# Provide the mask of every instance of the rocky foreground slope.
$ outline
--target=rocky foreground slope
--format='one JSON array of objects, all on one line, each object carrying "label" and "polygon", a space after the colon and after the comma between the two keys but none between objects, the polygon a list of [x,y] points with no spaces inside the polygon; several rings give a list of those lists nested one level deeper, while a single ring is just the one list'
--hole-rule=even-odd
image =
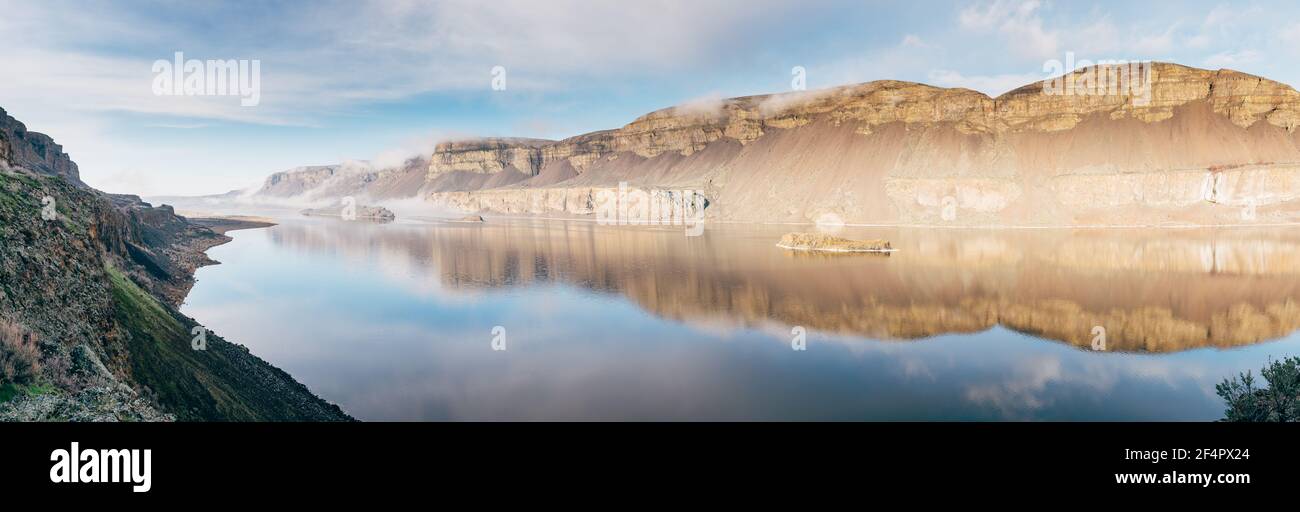
[{"label": "rocky foreground slope", "polygon": [[318,398],[287,374],[211,332],[203,337],[202,351],[194,348],[202,327],[176,310],[192,285],[196,267],[212,262],[202,252],[229,239],[174,214],[170,207],[154,208],[134,197],[103,194],[82,184],[75,165],[49,137],[31,132],[0,110],[0,420],[41,421],[82,420],[104,421],[205,420],[350,420],[339,408]]},{"label": "rocky foreground slope", "polygon": [[[1151,63],[1149,95],[1123,89],[1101,94],[1047,94],[1038,82],[993,98],[975,91],[886,80],[824,90],[738,98],[666,109],[647,114],[622,127],[555,141],[528,139],[482,139],[442,143],[429,158],[427,172],[419,182],[408,167],[398,195],[418,197],[469,212],[592,214],[601,191],[612,191],[623,181],[636,190],[693,190],[708,198],[708,219],[765,222],[812,222],[824,217],[848,222],[892,224],[1077,226],[1084,225],[1257,224],[1300,221],[1300,94],[1290,86],[1231,70],[1210,71],[1171,64]],[[269,181],[260,194],[286,189],[284,176]],[[1114,68],[1090,68],[1076,73],[1108,73]]]}]

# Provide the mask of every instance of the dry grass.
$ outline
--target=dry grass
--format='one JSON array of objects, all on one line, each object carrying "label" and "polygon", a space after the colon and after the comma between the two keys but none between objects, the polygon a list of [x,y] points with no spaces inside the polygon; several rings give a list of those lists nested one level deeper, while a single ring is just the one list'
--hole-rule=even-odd
[{"label": "dry grass", "polygon": [[6,319],[0,319],[0,383],[8,383],[26,385],[35,383],[41,371],[40,360],[41,355],[36,335],[29,332],[21,325]]}]

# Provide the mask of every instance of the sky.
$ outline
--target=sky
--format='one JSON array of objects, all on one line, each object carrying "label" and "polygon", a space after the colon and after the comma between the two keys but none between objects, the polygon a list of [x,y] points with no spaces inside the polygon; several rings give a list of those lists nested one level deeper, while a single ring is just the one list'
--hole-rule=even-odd
[{"label": "sky", "polygon": [[[1122,59],[1170,61],[1208,69],[1228,68],[1300,85],[1300,3],[1251,1],[1098,2],[1031,0],[940,1],[758,0],[444,0],[322,0],[277,2],[0,0],[0,106],[30,128],[53,136],[79,164],[84,181],[105,191],[145,195],[218,193],[257,185],[270,173],[300,166],[367,160],[383,166],[431,150],[438,140],[475,136],[519,136],[556,139],[621,126],[652,110],[703,100],[792,90],[794,67],[803,68],[808,90],[889,78],[973,89],[993,96],[1044,77],[1047,61]],[[172,62],[177,51],[189,59],[257,62],[257,102],[229,94],[181,95],[183,82],[160,85],[157,60]]]}]

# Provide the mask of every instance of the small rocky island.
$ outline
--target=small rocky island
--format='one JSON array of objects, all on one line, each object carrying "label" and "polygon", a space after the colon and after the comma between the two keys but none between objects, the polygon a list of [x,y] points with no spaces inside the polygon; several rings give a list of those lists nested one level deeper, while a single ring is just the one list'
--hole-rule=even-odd
[{"label": "small rocky island", "polygon": [[383,207],[358,205],[350,207],[342,203],[322,208],[304,209],[300,213],[305,216],[320,216],[339,217],[349,220],[364,220],[380,222],[392,222],[396,217],[393,212]]},{"label": "small rocky island", "polygon": [[776,246],[792,250],[846,253],[868,252],[873,253],[888,253],[894,251],[889,241],[881,240],[855,240],[837,237],[829,235],[812,233],[790,233],[783,236]]}]

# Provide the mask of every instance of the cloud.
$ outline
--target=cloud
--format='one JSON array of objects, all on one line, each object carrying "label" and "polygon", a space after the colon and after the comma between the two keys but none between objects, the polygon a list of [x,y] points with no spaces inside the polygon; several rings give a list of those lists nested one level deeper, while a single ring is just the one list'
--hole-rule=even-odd
[{"label": "cloud", "polygon": [[[1300,52],[1300,29],[1293,6],[1219,0],[1176,6],[1134,6],[1117,1],[1088,4],[1040,0],[987,0],[926,8],[925,17],[894,3],[868,4],[830,0],[647,0],[643,2],[498,0],[320,0],[246,3],[104,2],[0,0],[0,39],[19,42],[0,46],[5,78],[0,84],[0,105],[35,129],[51,134],[73,154],[92,186],[126,172],[147,173],[164,192],[222,192],[275,169],[370,155],[413,133],[457,130],[480,134],[561,137],[618,125],[648,111],[707,94],[725,97],[789,90],[791,66],[804,66],[809,90],[890,78],[977,89],[992,95],[1040,79],[1043,59],[1064,60],[1067,50],[1080,59],[1155,59],[1249,67],[1242,70],[1295,84],[1296,71],[1286,63]],[[238,97],[153,96],[151,64],[178,50],[195,59],[256,59],[262,62],[262,98],[258,107],[240,107]],[[507,68],[509,91],[490,93],[493,65]],[[396,160],[410,151],[395,150],[381,158]],[[776,99],[768,107],[806,96]]]},{"label": "cloud", "polygon": [[1279,30],[1277,36],[1279,40],[1285,43],[1285,45],[1293,49],[1300,48],[1300,23],[1292,23]]},{"label": "cloud", "polygon": [[672,108],[677,115],[707,118],[716,118],[721,117],[725,103],[722,94],[713,92],[706,95],[689,100]]},{"label": "cloud", "polygon": [[1177,48],[1176,38],[1176,34],[1179,28],[1179,23],[1173,23],[1164,31],[1157,34],[1148,33],[1139,35],[1132,44],[1132,50],[1139,56],[1165,55]]},{"label": "cloud", "polygon": [[[277,4],[269,14],[212,6],[197,14],[182,6],[160,5],[153,9],[132,9],[128,6],[83,6],[60,2],[1,2],[0,34],[24,44],[0,46],[0,61],[5,63],[6,75],[24,78],[0,82],[0,100],[13,103],[41,101],[79,110],[114,111],[271,125],[312,125],[319,113],[342,112],[367,103],[397,101],[426,93],[488,90],[493,66],[505,66],[511,90],[568,90],[595,76],[645,76],[725,62],[725,48],[744,44],[752,29],[777,24],[796,7],[774,0],[754,0],[741,9],[729,2],[692,2],[681,0],[630,3],[557,0],[543,3],[524,0],[447,0],[436,2],[353,0]],[[151,94],[152,62],[169,58],[178,50],[195,59],[255,59],[262,62],[262,102],[258,108],[240,107],[237,97],[159,97]],[[211,16],[220,32],[176,21]],[[132,52],[100,47],[127,42]]]},{"label": "cloud", "polygon": [[920,37],[914,34],[906,34],[900,44],[900,45],[904,47],[927,49],[934,48],[935,46],[927,42]]},{"label": "cloud", "polygon": [[1012,50],[1024,56],[1047,59],[1058,55],[1059,35],[1054,31],[1045,29],[1043,20],[1039,14],[1042,4],[1036,0],[997,0],[993,2],[969,7],[961,11],[959,17],[960,25],[966,29],[981,32],[996,32],[1009,42]]},{"label": "cloud", "polygon": [[438,143],[449,140],[464,138],[466,135],[446,132],[435,132],[422,136],[409,138],[402,141],[394,147],[381,151],[369,162],[374,169],[386,169],[397,168],[406,164],[410,159],[419,157],[428,158],[433,152]]},{"label": "cloud", "polygon": [[1209,68],[1218,68],[1239,66],[1259,61],[1261,58],[1261,54],[1253,50],[1248,49],[1237,51],[1225,51],[1214,54],[1205,59],[1203,65]]},{"label": "cloud", "polygon": [[777,115],[793,107],[807,104],[836,93],[839,89],[831,88],[790,92],[770,95],[763,99],[758,106],[759,113],[765,117]]},{"label": "cloud", "polygon": [[944,51],[943,45],[912,35],[904,35],[898,43],[845,57],[838,56],[825,62],[815,63],[806,66],[808,92],[771,98],[767,107],[769,111],[777,111],[791,105],[790,101],[807,101],[815,99],[821,93],[817,89],[881,80],[923,80],[931,63],[942,58]]}]

